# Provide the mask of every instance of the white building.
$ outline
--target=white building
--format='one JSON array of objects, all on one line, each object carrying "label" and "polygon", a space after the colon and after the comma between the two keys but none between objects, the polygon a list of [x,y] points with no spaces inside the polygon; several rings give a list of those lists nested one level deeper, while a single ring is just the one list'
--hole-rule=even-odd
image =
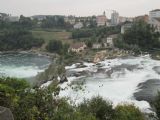
[{"label": "white building", "polygon": [[132,26],[133,25],[132,22],[126,22],[122,24],[121,27],[121,34],[124,34],[126,30],[130,29]]},{"label": "white building", "polygon": [[111,14],[111,23],[114,27],[115,26],[119,24],[119,13],[115,11]]},{"label": "white building", "polygon": [[160,18],[154,18],[150,19],[150,22],[149,23],[155,28],[156,32],[160,32]]},{"label": "white building", "polygon": [[82,22],[78,22],[80,23],[76,23],[74,26],[74,29],[81,29],[83,27],[83,23]]},{"label": "white building", "polygon": [[98,49],[102,48],[102,44],[98,43],[94,43],[92,47],[92,49]]},{"label": "white building", "polygon": [[160,9],[155,9],[157,10],[153,10],[149,12],[150,19],[151,18],[159,18],[160,16]]},{"label": "white building", "polygon": [[155,9],[157,10],[153,10],[149,12],[149,23],[150,25],[151,23],[152,27],[153,25],[156,30],[156,32],[160,32],[160,9]]}]

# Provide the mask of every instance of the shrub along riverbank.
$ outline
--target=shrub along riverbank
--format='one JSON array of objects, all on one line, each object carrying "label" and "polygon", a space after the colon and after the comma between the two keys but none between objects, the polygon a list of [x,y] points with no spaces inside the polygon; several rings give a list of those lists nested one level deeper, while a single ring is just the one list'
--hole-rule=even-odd
[{"label": "shrub along riverbank", "polygon": [[58,98],[57,96],[59,93],[60,89],[58,86],[57,82],[52,83],[48,88],[38,89],[40,88],[35,87],[31,88],[28,83],[23,80],[11,78],[0,78],[0,106],[3,106],[9,108],[12,112],[15,120],[145,120],[143,113],[141,113],[139,109],[132,105],[119,105],[115,108],[113,108],[112,103],[98,96],[94,97],[90,100],[86,100],[80,104],[78,105],[71,104],[67,103],[68,99],[64,98]]}]

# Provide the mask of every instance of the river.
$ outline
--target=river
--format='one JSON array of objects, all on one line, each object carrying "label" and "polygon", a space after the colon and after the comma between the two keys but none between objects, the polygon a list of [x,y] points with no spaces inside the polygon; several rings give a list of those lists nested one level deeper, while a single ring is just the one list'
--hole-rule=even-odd
[{"label": "river", "polygon": [[[146,56],[134,57],[130,56],[130,57],[111,59],[109,60],[107,59],[97,64],[91,63],[80,63],[74,64],[71,66],[66,66],[67,73],[68,77],[68,82],[61,85],[61,88],[64,90],[60,92],[60,96],[65,97],[63,96],[69,97],[77,104],[85,99],[89,99],[94,96],[102,96],[103,98],[112,102],[114,106],[125,103],[130,104],[132,103],[139,107],[142,111],[147,112],[151,112],[151,107],[149,103],[150,98],[154,97],[158,91],[156,90],[160,90],[160,61],[155,60],[151,59],[149,55],[144,55]],[[81,88],[78,91],[77,88]],[[72,87],[70,87],[71,85],[72,83]]]},{"label": "river", "polygon": [[[151,59],[149,55],[134,57],[132,56],[123,58],[109,59],[102,61],[97,64],[91,63],[80,63],[74,64],[70,66],[66,66],[68,82],[64,83],[60,85],[63,90],[60,93],[60,97],[69,97],[77,104],[81,102],[85,99],[89,99],[94,96],[102,96],[103,98],[112,102],[114,106],[124,103],[132,103],[139,107],[142,111],[149,112],[151,111],[151,107],[149,103],[156,94],[159,89],[160,91],[160,61],[155,60]],[[6,54],[0,54],[0,75],[5,76],[21,78],[28,78],[35,77],[39,72],[43,72],[48,67],[51,62],[49,58],[41,55],[25,53],[10,53]]]},{"label": "river", "polygon": [[48,67],[51,62],[49,58],[45,56],[36,54],[26,53],[1,53],[0,56],[0,76],[10,77],[23,78],[31,78],[36,76],[39,72],[43,72]]}]

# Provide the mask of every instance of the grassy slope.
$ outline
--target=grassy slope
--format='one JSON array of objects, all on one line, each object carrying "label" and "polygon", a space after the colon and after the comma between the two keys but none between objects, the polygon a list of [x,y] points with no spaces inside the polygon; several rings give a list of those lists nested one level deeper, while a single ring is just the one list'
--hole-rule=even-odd
[{"label": "grassy slope", "polygon": [[45,47],[49,41],[50,40],[60,40],[64,43],[66,43],[70,44],[74,41],[71,39],[71,32],[67,32],[62,30],[60,31],[56,31],[51,29],[49,30],[42,29],[38,30],[33,30],[31,31],[34,36],[35,37],[37,38],[41,38],[45,40],[45,43],[42,47],[42,48],[44,51]]}]

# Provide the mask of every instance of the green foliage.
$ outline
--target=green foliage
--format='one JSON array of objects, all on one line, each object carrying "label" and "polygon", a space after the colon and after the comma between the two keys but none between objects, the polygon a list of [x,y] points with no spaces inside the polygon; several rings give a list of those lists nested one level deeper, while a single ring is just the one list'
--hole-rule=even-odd
[{"label": "green foliage", "polygon": [[47,18],[42,21],[42,23],[41,27],[44,28],[63,28],[70,27],[66,22],[65,24],[64,17],[65,16],[48,16]]},{"label": "green foliage", "polygon": [[[79,106],[69,104],[67,99],[63,98],[59,99],[56,97],[59,93],[60,88],[58,87],[58,83],[54,82],[47,88],[39,89],[41,88],[30,88],[29,84],[24,80],[17,79],[13,78],[0,78],[0,106],[2,106],[10,108],[14,116],[14,120],[144,120],[143,114],[139,111],[139,109],[132,105],[121,105],[117,106],[114,110],[112,104],[108,102],[100,97],[95,97],[90,100],[86,100],[78,105]],[[159,99],[157,99],[158,104],[156,104],[158,107],[159,103]],[[159,109],[159,107],[156,108]],[[157,112],[159,112],[158,109]]]},{"label": "green foliage", "polygon": [[50,40],[47,46],[46,45],[46,49],[50,52],[61,54],[64,54],[68,52],[69,45],[67,44],[63,44],[62,41],[58,40]]},{"label": "green foliage", "polygon": [[112,119],[114,115],[114,110],[111,103],[109,102],[108,102],[102,98],[98,96],[99,97],[95,97],[90,100],[85,101],[79,105],[79,107],[80,111],[84,113],[85,114],[89,114],[89,113],[95,116],[97,120],[112,120]]},{"label": "green foliage", "polygon": [[38,39],[33,37],[32,35],[33,34],[29,32],[29,31],[21,29],[8,29],[10,30],[6,30],[1,33],[3,34],[0,34],[0,51],[7,51],[11,50],[24,49],[24,50],[31,49],[33,47],[39,47],[45,42],[41,39]]},{"label": "green foliage", "polygon": [[115,119],[113,120],[145,120],[144,117],[144,116],[140,111],[140,110],[133,105],[118,105],[115,109],[115,117],[114,115]]},{"label": "green foliage", "polygon": [[148,24],[142,21],[138,21],[140,22],[135,22],[130,29],[126,31],[124,35],[122,37],[122,41],[120,42],[124,42],[126,45],[131,46],[136,46],[142,50],[149,50],[153,48],[158,48],[160,47],[160,43],[159,40],[160,34],[156,32],[154,28]]},{"label": "green foliage", "polygon": [[80,30],[74,30],[72,33],[72,37],[73,39],[78,38],[84,38],[93,36],[95,32],[93,31],[95,30],[89,29],[84,29]]},{"label": "green foliage", "polygon": [[29,85],[25,80],[21,80],[14,78],[0,78],[0,106],[8,107],[11,108],[15,105],[17,100],[20,98],[17,96],[21,94],[22,91],[23,93],[25,89],[29,87]]}]

